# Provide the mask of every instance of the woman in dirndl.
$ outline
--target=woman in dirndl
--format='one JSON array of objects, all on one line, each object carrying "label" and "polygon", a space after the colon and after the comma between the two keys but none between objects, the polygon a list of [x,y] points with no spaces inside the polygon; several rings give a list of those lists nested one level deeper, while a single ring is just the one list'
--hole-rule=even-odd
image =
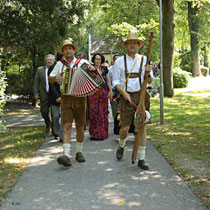
[{"label": "woman in dirndl", "polygon": [[90,139],[93,140],[102,140],[107,139],[109,135],[108,132],[109,123],[108,120],[108,99],[112,100],[112,89],[108,71],[108,68],[102,65],[105,61],[105,57],[103,55],[98,53],[99,54],[95,54],[92,58],[92,62],[95,68],[98,69],[102,76],[105,82],[105,84],[97,91],[93,94],[89,96],[88,95],[89,107],[89,129]]}]

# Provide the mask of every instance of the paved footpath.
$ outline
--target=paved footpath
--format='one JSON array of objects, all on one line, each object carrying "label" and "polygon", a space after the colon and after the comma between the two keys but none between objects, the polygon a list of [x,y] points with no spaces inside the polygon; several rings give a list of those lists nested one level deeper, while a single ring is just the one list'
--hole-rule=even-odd
[{"label": "paved footpath", "polygon": [[113,125],[113,121],[110,124],[110,138],[104,141],[98,142],[89,140],[88,132],[85,133],[84,154],[87,160],[85,163],[79,163],[75,161],[75,127],[73,130],[72,155],[72,160],[73,166],[70,168],[66,168],[57,164],[56,159],[62,152],[62,144],[48,136],[18,181],[12,192],[9,195],[7,199],[0,208],[3,210],[11,210],[15,209],[22,210],[28,210],[35,209],[46,210],[51,209],[55,210],[59,209],[82,210],[93,210],[97,209],[102,210],[125,210],[129,209],[134,210],[192,210],[197,209],[202,210],[206,209],[198,198],[192,192],[188,186],[181,180],[177,174],[168,163],[149,141],[147,145],[147,160],[150,166],[150,171],[143,171],[135,165],[131,164],[131,154],[133,142],[133,136],[129,135],[129,140],[126,146],[124,158],[122,161],[117,161],[115,157],[115,153],[118,143],[115,136],[112,131]]}]

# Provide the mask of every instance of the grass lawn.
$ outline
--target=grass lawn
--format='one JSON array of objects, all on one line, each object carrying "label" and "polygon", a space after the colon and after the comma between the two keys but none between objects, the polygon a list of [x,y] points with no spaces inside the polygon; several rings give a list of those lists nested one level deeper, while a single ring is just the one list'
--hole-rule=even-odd
[{"label": "grass lawn", "polygon": [[0,196],[0,205],[12,189],[23,171],[25,169],[31,158],[37,150],[43,141],[45,134],[43,127],[24,127],[26,128],[21,128],[9,129],[4,132],[0,133],[1,138],[0,139]]},{"label": "grass lawn", "polygon": [[210,90],[204,90],[200,91],[192,91],[181,93],[176,93],[173,98],[165,98],[164,101],[165,124],[160,126],[159,99],[151,99],[151,111],[153,124],[147,125],[147,134],[157,148],[177,171],[182,178],[187,182],[192,189],[203,201],[208,206],[210,206],[210,178],[209,180],[210,171],[210,111],[209,107],[210,103]]}]

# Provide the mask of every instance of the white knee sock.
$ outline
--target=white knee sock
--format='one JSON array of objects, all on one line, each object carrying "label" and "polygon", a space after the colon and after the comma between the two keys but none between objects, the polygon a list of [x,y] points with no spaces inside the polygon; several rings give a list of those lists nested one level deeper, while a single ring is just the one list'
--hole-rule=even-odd
[{"label": "white knee sock", "polygon": [[76,143],[76,153],[81,152],[82,152],[83,148],[83,143],[77,142]]},{"label": "white knee sock", "polygon": [[63,146],[63,151],[64,155],[68,156],[69,158],[70,156],[71,146],[72,145],[68,143],[64,143]]},{"label": "white knee sock", "polygon": [[123,148],[124,148],[126,143],[126,139],[120,139],[119,142],[120,147]]},{"label": "white knee sock", "polygon": [[146,146],[139,146],[138,155],[139,153],[139,160],[144,160],[145,158],[145,154]]}]

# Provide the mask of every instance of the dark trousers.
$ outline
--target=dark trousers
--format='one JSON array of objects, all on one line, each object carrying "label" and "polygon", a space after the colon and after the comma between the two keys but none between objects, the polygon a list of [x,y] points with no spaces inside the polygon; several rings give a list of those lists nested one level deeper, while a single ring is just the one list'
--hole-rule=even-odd
[{"label": "dark trousers", "polygon": [[52,126],[51,125],[51,123],[49,115],[50,105],[48,101],[44,102],[46,103],[42,103],[41,101],[40,106],[40,111],[45,122],[45,125],[48,127]]}]

